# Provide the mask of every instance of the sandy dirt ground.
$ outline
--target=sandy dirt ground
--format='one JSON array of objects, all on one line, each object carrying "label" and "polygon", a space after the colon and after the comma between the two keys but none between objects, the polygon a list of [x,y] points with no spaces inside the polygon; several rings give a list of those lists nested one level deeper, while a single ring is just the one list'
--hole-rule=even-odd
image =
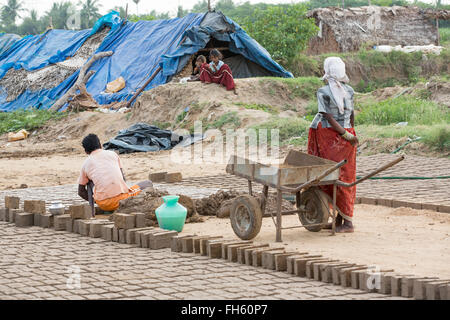
[{"label": "sandy dirt ground", "polygon": [[[31,157],[18,159],[14,158],[0,159],[0,186],[0,190],[17,189],[24,183],[29,187],[37,187],[73,184],[77,183],[77,179],[81,168],[86,157],[80,149],[80,155],[54,155],[46,157]],[[190,164],[178,164],[173,162],[168,159],[169,152],[156,153],[120,155],[126,179],[132,181],[140,181],[148,179],[149,173],[165,171],[170,172],[182,172],[183,177],[195,177],[209,175],[225,174],[225,165],[207,164],[194,165]]]},{"label": "sandy dirt ground", "polygon": [[[404,274],[414,274],[420,276],[436,276],[442,279],[450,279],[450,214],[404,208],[393,208],[365,205],[356,205],[355,212],[355,233],[330,236],[329,231],[324,230],[318,233],[309,232],[304,229],[297,229],[283,230],[283,243],[275,243],[275,228],[271,218],[264,218],[261,233],[253,240],[257,243],[269,243],[272,247],[283,246],[289,251],[307,252],[352,263],[368,265],[376,265],[385,270],[393,269],[397,272]],[[238,239],[232,230],[229,219],[209,218],[206,222],[197,224],[187,224],[181,234],[221,235],[230,239]],[[283,227],[300,225],[297,216],[283,216]]]}]

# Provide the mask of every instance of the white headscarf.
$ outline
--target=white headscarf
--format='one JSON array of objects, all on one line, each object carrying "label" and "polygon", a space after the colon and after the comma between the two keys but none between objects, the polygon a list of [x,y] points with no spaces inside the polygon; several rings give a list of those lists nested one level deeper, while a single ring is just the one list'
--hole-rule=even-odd
[{"label": "white headscarf", "polygon": [[324,68],[325,74],[321,80],[327,80],[331,90],[333,97],[337,104],[340,113],[343,114],[344,112],[344,102],[345,98],[349,98],[347,90],[344,87],[341,82],[348,83],[349,79],[346,74],[345,68],[345,64],[340,57],[328,57],[324,62]]}]

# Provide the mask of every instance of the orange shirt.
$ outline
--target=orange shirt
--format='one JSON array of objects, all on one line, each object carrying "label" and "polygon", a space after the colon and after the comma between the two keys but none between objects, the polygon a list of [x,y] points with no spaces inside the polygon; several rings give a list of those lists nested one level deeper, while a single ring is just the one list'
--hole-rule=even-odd
[{"label": "orange shirt", "polygon": [[82,167],[79,179],[77,184],[86,185],[90,179],[94,184],[94,198],[96,201],[108,199],[112,198],[124,193],[128,193],[130,190],[125,182],[121,171],[122,165],[119,157],[115,152],[99,149],[91,153],[85,161]]}]

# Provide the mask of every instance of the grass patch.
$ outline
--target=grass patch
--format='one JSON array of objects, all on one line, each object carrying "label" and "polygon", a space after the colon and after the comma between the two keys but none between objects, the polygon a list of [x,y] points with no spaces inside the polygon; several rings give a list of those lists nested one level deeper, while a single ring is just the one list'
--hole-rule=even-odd
[{"label": "grass patch", "polygon": [[428,100],[419,99],[409,96],[403,96],[395,99],[390,99],[375,103],[373,102],[369,102],[361,106],[361,112],[355,117],[356,124],[369,124],[384,125],[395,124],[401,122],[407,122],[413,124],[426,124],[428,125],[442,123],[443,121],[450,122],[450,113],[445,110],[444,108],[437,104]]},{"label": "grass patch", "polygon": [[252,128],[258,131],[258,137],[260,130],[267,130],[268,142],[272,141],[271,140],[271,130],[275,129],[279,130],[279,139],[281,144],[292,144],[291,140],[295,140],[296,143],[304,144],[307,140],[308,135],[308,131],[310,124],[307,120],[300,118],[285,118],[273,117],[268,121],[258,125],[253,126]]},{"label": "grass patch", "polygon": [[315,96],[318,89],[324,85],[323,81],[316,77],[309,77],[287,78],[265,77],[260,80],[261,83],[268,83],[266,82],[272,83],[276,82],[286,84],[291,92],[291,98],[299,97],[306,99],[313,99]]},{"label": "grass patch", "polygon": [[45,110],[28,109],[26,110],[16,110],[18,111],[4,113],[0,112],[0,134],[11,132],[15,132],[24,129],[28,131],[34,130],[43,127],[48,121],[61,119],[67,116],[69,114],[65,112],[56,112]]},{"label": "grass patch", "polygon": [[450,28],[441,28],[439,29],[440,35],[440,39],[441,45],[444,44],[450,43]]},{"label": "grass patch", "polygon": [[250,104],[240,103],[236,103],[236,105],[244,107],[245,109],[254,110],[258,110],[266,112],[271,114],[274,115],[279,113],[280,112],[273,107],[269,105],[261,104]]},{"label": "grass patch", "polygon": [[204,130],[213,129],[221,129],[225,126],[227,125],[231,125],[235,128],[237,128],[240,126],[241,122],[239,118],[238,113],[234,111],[235,112],[230,112],[226,113],[221,116],[216,120],[214,122],[207,124]]},{"label": "grass patch", "polygon": [[151,123],[152,125],[164,130],[168,129],[171,125],[171,123],[167,122],[154,121]]},{"label": "grass patch", "polygon": [[355,128],[358,136],[366,138],[396,138],[398,139],[408,137],[412,138],[417,137],[421,137],[422,139],[418,141],[437,150],[446,152],[450,151],[450,125],[443,123],[430,126],[428,125],[412,125],[404,126],[388,125],[384,126],[374,125],[360,125]]}]

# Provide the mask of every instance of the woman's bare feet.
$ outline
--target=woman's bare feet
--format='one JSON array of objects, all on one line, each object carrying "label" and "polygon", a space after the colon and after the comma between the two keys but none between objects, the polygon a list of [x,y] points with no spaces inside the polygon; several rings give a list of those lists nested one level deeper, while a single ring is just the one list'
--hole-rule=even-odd
[{"label": "woman's bare feet", "polygon": [[[341,215],[338,214],[337,218],[336,216],[336,229],[337,227],[342,225],[342,220],[343,220]],[[328,230],[332,230],[332,223],[330,223],[326,225],[323,229]]]},{"label": "woman's bare feet", "polygon": [[353,233],[354,231],[354,227],[351,221],[349,221],[345,220],[343,225],[336,227],[336,233]]},{"label": "woman's bare feet", "polygon": [[234,89],[233,90],[235,95],[238,95],[236,88]]}]

